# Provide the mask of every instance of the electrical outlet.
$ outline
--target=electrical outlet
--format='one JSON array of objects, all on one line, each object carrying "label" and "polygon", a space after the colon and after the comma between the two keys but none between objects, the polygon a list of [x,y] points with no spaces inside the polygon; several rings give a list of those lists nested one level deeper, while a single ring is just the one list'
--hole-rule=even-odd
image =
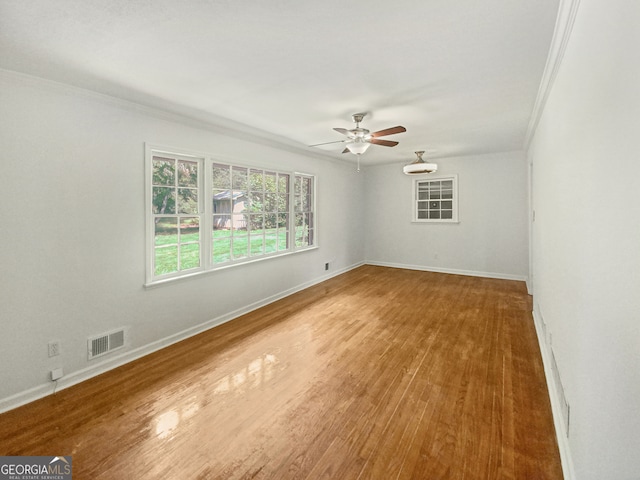
[{"label": "electrical outlet", "polygon": [[60,355],[60,343],[56,341],[54,342],[49,342],[48,347],[48,357],[52,357]]},{"label": "electrical outlet", "polygon": [[51,370],[51,379],[52,381],[56,381],[57,380],[63,376],[63,370],[62,368],[59,368]]},{"label": "electrical outlet", "polygon": [[329,263],[327,263],[329,262],[325,263],[325,271],[328,271],[329,269]]}]

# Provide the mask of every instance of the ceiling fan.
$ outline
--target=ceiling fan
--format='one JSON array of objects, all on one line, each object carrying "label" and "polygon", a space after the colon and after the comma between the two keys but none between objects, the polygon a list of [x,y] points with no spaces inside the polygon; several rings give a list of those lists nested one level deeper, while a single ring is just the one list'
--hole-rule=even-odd
[{"label": "ceiling fan", "polygon": [[357,126],[350,130],[342,128],[334,128],[334,130],[348,137],[343,140],[310,145],[312,147],[336,143],[348,143],[342,153],[350,152],[357,155],[360,155],[365,152],[371,144],[379,145],[388,147],[392,147],[398,145],[398,141],[394,141],[379,139],[378,137],[386,136],[395,134],[405,132],[406,128],[402,126],[397,126],[378,131],[372,133],[367,129],[360,127],[360,123],[366,115],[366,113],[357,113],[352,115],[353,120]]}]

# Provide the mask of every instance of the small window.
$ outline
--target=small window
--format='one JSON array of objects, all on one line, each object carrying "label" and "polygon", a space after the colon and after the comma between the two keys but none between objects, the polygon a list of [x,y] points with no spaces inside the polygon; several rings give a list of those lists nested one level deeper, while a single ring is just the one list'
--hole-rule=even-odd
[{"label": "small window", "polygon": [[438,223],[458,223],[457,188],[457,175],[448,175],[414,180],[413,191],[413,222]]}]

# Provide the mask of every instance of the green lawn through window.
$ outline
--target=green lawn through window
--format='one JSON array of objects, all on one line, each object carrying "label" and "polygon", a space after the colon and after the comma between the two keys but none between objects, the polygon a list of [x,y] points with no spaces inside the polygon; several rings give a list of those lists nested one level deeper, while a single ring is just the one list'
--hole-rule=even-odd
[{"label": "green lawn through window", "polygon": [[[214,230],[213,235],[213,264],[222,264],[237,259],[268,254],[286,250],[288,248],[287,241],[287,230],[280,228],[271,228],[273,229],[254,230],[246,232],[238,231],[233,232],[233,238],[229,230]],[[167,234],[156,234],[155,239],[155,275],[161,275],[178,271],[178,234]],[[180,235],[180,262],[181,270],[196,268],[200,266],[199,260],[200,254],[198,242],[199,238],[199,232]]]}]

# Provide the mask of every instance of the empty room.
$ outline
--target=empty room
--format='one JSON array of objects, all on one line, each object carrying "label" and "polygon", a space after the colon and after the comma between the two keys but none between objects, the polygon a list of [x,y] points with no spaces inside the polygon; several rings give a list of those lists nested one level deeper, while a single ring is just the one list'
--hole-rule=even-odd
[{"label": "empty room", "polygon": [[640,480],[640,195],[634,179],[640,177],[640,60],[640,4],[631,0],[441,1],[370,2],[63,0],[0,0],[0,128],[2,201],[0,215],[0,478],[121,479],[389,479]]}]

